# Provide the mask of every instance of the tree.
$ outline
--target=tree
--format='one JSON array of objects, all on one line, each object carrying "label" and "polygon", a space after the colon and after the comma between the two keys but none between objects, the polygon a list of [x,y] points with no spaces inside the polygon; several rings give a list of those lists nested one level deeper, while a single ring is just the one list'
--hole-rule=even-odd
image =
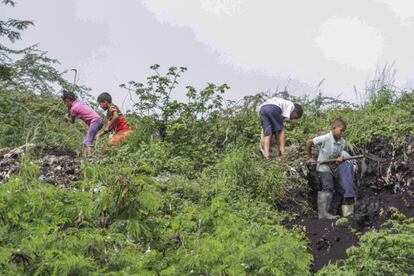
[{"label": "tree", "polygon": [[[57,60],[47,57],[46,52],[39,50],[37,44],[29,46],[23,49],[14,49],[7,47],[4,43],[0,43],[0,89],[8,91],[30,91],[39,94],[55,92],[56,86],[67,88],[70,86],[62,77],[62,73],[57,70],[54,66],[60,63]],[[24,20],[8,19],[0,21],[0,36],[2,42],[5,37],[11,43],[21,39],[21,32],[34,24],[31,20]],[[14,6],[16,1],[8,0],[2,0],[1,4]]]},{"label": "tree", "polygon": [[134,107],[143,115],[153,115],[157,121],[159,126],[158,129],[161,140],[165,139],[169,120],[177,113],[181,106],[178,101],[171,99],[171,95],[178,82],[178,80],[183,72],[184,72],[188,69],[184,67],[170,67],[166,75],[162,76],[159,71],[160,66],[156,64],[150,67],[156,74],[147,78],[147,86],[139,82],[131,81],[127,84],[121,84],[120,87],[133,90],[138,97],[138,101]]}]

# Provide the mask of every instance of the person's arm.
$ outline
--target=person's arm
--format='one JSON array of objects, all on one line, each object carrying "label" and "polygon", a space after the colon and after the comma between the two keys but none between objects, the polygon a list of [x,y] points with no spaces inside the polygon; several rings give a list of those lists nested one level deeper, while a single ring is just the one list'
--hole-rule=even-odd
[{"label": "person's arm", "polygon": [[343,156],[340,156],[336,158],[336,164],[339,164],[343,162],[344,160],[343,161]]},{"label": "person's arm", "polygon": [[306,147],[305,147],[307,155],[307,158],[308,160],[313,159],[312,151],[312,147],[314,144],[313,139],[309,139],[306,143]]},{"label": "person's arm", "polygon": [[280,151],[281,155],[286,155],[285,142],[285,130],[283,127],[279,132],[278,134],[279,146]]},{"label": "person's arm", "polygon": [[73,124],[75,123],[76,115],[73,114],[74,111],[72,111],[71,107],[68,107],[68,113],[65,119],[65,122]]},{"label": "person's arm", "polygon": [[309,139],[306,143],[306,147],[307,161],[308,164],[316,164],[316,160],[313,157],[312,150],[312,146],[313,148],[314,143],[313,139]]},{"label": "person's arm", "polygon": [[321,135],[323,136],[318,136],[314,138],[307,141],[306,144],[306,148],[307,160],[308,158],[307,163],[311,164],[315,164],[316,162],[316,161],[313,157],[312,151],[312,147],[315,145],[321,145],[328,139],[329,135]]},{"label": "person's arm", "polygon": [[104,129],[105,132],[109,132],[109,131],[112,127],[119,119],[120,116],[119,115],[117,111],[116,110],[112,112],[112,118],[108,123],[106,127]]},{"label": "person's arm", "polygon": [[98,139],[103,135],[107,134],[108,132],[105,131],[105,129],[102,129],[97,133],[96,138],[97,139]]}]

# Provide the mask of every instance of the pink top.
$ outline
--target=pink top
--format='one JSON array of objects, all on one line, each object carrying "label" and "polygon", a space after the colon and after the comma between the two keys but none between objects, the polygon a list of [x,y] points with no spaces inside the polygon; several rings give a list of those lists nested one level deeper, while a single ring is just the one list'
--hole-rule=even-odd
[{"label": "pink top", "polygon": [[70,112],[71,116],[74,116],[78,117],[82,120],[89,126],[91,122],[93,122],[99,120],[100,118],[99,114],[90,107],[83,102],[78,100],[74,102],[73,103]]}]

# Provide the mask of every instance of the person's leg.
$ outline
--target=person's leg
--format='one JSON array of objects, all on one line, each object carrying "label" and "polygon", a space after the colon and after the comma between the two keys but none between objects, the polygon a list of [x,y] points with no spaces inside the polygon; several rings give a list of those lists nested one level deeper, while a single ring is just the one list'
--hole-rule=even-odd
[{"label": "person's leg", "polygon": [[261,145],[263,150],[262,155],[267,159],[269,158],[270,150],[270,144],[271,140],[272,132],[271,122],[268,115],[268,106],[266,105],[261,108],[260,113],[260,117],[262,125],[263,133],[262,137],[261,138]]},{"label": "person's leg", "polygon": [[264,133],[262,128],[259,142],[259,149],[262,155],[263,157],[264,155],[264,147],[263,145]]},{"label": "person's leg", "polygon": [[262,130],[261,134],[260,145],[259,145],[262,155],[265,156],[264,144],[265,142],[269,144],[269,146],[268,153],[269,151],[268,157],[270,158],[274,157],[279,156],[279,150],[278,145],[276,141],[276,135],[273,134],[269,136],[267,136],[269,140],[270,141],[265,141],[265,137]]},{"label": "person's leg", "polygon": [[329,209],[331,214],[335,215],[339,215],[340,206],[341,206],[344,195],[344,189],[343,189],[338,176],[336,175],[335,174],[334,181],[334,185],[333,196],[331,204]]},{"label": "person's leg", "polygon": [[278,106],[274,105],[270,105],[266,111],[267,111],[268,116],[271,126],[272,132],[275,133],[275,137],[277,142],[278,148],[278,150],[277,155],[281,154],[285,154],[285,132],[283,127],[283,123],[284,119],[283,118],[281,109]]},{"label": "person's leg", "polygon": [[341,186],[344,191],[343,199],[342,204],[342,215],[345,217],[353,214],[354,208],[355,199],[356,191],[355,193],[354,173],[353,164],[349,161],[345,161],[338,166],[337,171],[338,179]]},{"label": "person's leg", "polygon": [[87,133],[84,139],[84,153],[86,157],[90,156],[92,154],[93,140],[91,133],[91,127],[90,125]]},{"label": "person's leg", "polygon": [[272,134],[271,137],[270,141],[269,154],[270,157],[276,157],[280,155],[279,152],[279,146],[278,146],[276,134]]},{"label": "person's leg", "polygon": [[264,150],[263,154],[266,159],[268,159],[270,155],[270,147],[271,135],[268,135],[263,137],[263,150]]},{"label": "person's leg", "polygon": [[103,120],[101,119],[96,121],[95,121],[90,124],[86,135],[84,139],[84,152],[86,156],[90,156],[92,153],[92,151],[93,143],[98,132],[102,127],[103,123]]},{"label": "person's leg", "polygon": [[121,130],[117,132],[111,137],[111,138],[108,142],[109,145],[114,145],[121,142],[125,141],[126,137],[131,133],[131,130]]},{"label": "person's leg", "polygon": [[278,141],[280,150],[280,154],[283,155],[287,154],[286,153],[285,146],[285,131],[283,127],[278,133]]},{"label": "person's leg", "polygon": [[341,208],[342,210],[342,215],[345,217],[349,216],[354,214],[355,198],[353,197],[351,198],[344,198],[342,204]]},{"label": "person's leg", "polygon": [[334,178],[332,174],[328,172],[319,172],[319,176],[322,187],[322,190],[318,192],[317,205],[318,203],[318,218],[320,219],[324,218],[331,219],[335,219],[338,217],[329,213],[329,209],[331,204],[333,194],[334,186]]},{"label": "person's leg", "polygon": [[92,147],[90,147],[84,146],[84,153],[86,157],[88,157],[92,155]]}]

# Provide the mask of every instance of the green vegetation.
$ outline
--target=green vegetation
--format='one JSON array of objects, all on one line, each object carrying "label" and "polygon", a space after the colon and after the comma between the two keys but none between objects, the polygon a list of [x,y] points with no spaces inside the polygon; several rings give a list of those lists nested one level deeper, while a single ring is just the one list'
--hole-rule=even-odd
[{"label": "green vegetation", "polygon": [[[40,171],[39,156],[35,153],[23,156],[21,170],[0,187],[0,270],[2,275],[99,275],[105,273],[116,275],[248,275],[309,275],[312,261],[306,238],[299,228],[287,229],[281,223],[294,217],[293,213],[276,209],[293,201],[292,190],[307,191],[307,183],[295,168],[304,156],[303,147],[305,141],[319,133],[328,131],[333,118],[342,117],[349,122],[347,140],[351,148],[378,138],[388,138],[397,142],[407,134],[414,134],[413,114],[414,106],[414,92],[405,92],[398,95],[387,89],[379,90],[368,103],[359,107],[320,95],[315,98],[303,97],[294,99],[303,103],[306,114],[300,121],[287,124],[288,156],[276,162],[263,161],[257,154],[260,127],[255,108],[264,95],[249,96],[238,102],[224,100],[223,95],[229,86],[210,84],[202,90],[187,86],[187,102],[174,101],[175,87],[186,68],[169,68],[164,76],[159,65],[153,65],[154,75],[149,77],[146,84],[133,81],[121,86],[136,94],[139,100],[127,116],[134,131],[125,144],[108,149],[103,141],[98,141],[95,151],[97,161],[90,163],[82,160],[81,177],[69,187],[51,184],[39,180]],[[71,88],[88,100],[86,87],[71,87],[53,67],[55,62],[33,48],[17,51],[0,45],[0,148],[19,146],[29,142],[40,146],[53,145],[80,152],[85,127],[79,123],[69,127],[63,123],[65,108],[57,94],[60,88]],[[388,274],[401,275],[413,273],[413,220],[397,217],[383,231],[363,234],[360,247],[350,249],[350,258],[320,271],[321,275]],[[14,40],[20,37],[18,32],[29,26],[31,22],[0,21],[0,36]],[[6,5],[14,2],[2,0]]]},{"label": "green vegetation", "polygon": [[412,234],[414,230],[414,218],[407,218],[398,213],[393,216],[392,220],[388,221],[384,226],[382,230],[378,232],[369,232],[362,236],[359,246],[348,249],[349,258],[334,265],[327,266],[317,274],[319,275],[412,275],[414,272],[414,264],[413,260],[414,254],[414,239]]}]

